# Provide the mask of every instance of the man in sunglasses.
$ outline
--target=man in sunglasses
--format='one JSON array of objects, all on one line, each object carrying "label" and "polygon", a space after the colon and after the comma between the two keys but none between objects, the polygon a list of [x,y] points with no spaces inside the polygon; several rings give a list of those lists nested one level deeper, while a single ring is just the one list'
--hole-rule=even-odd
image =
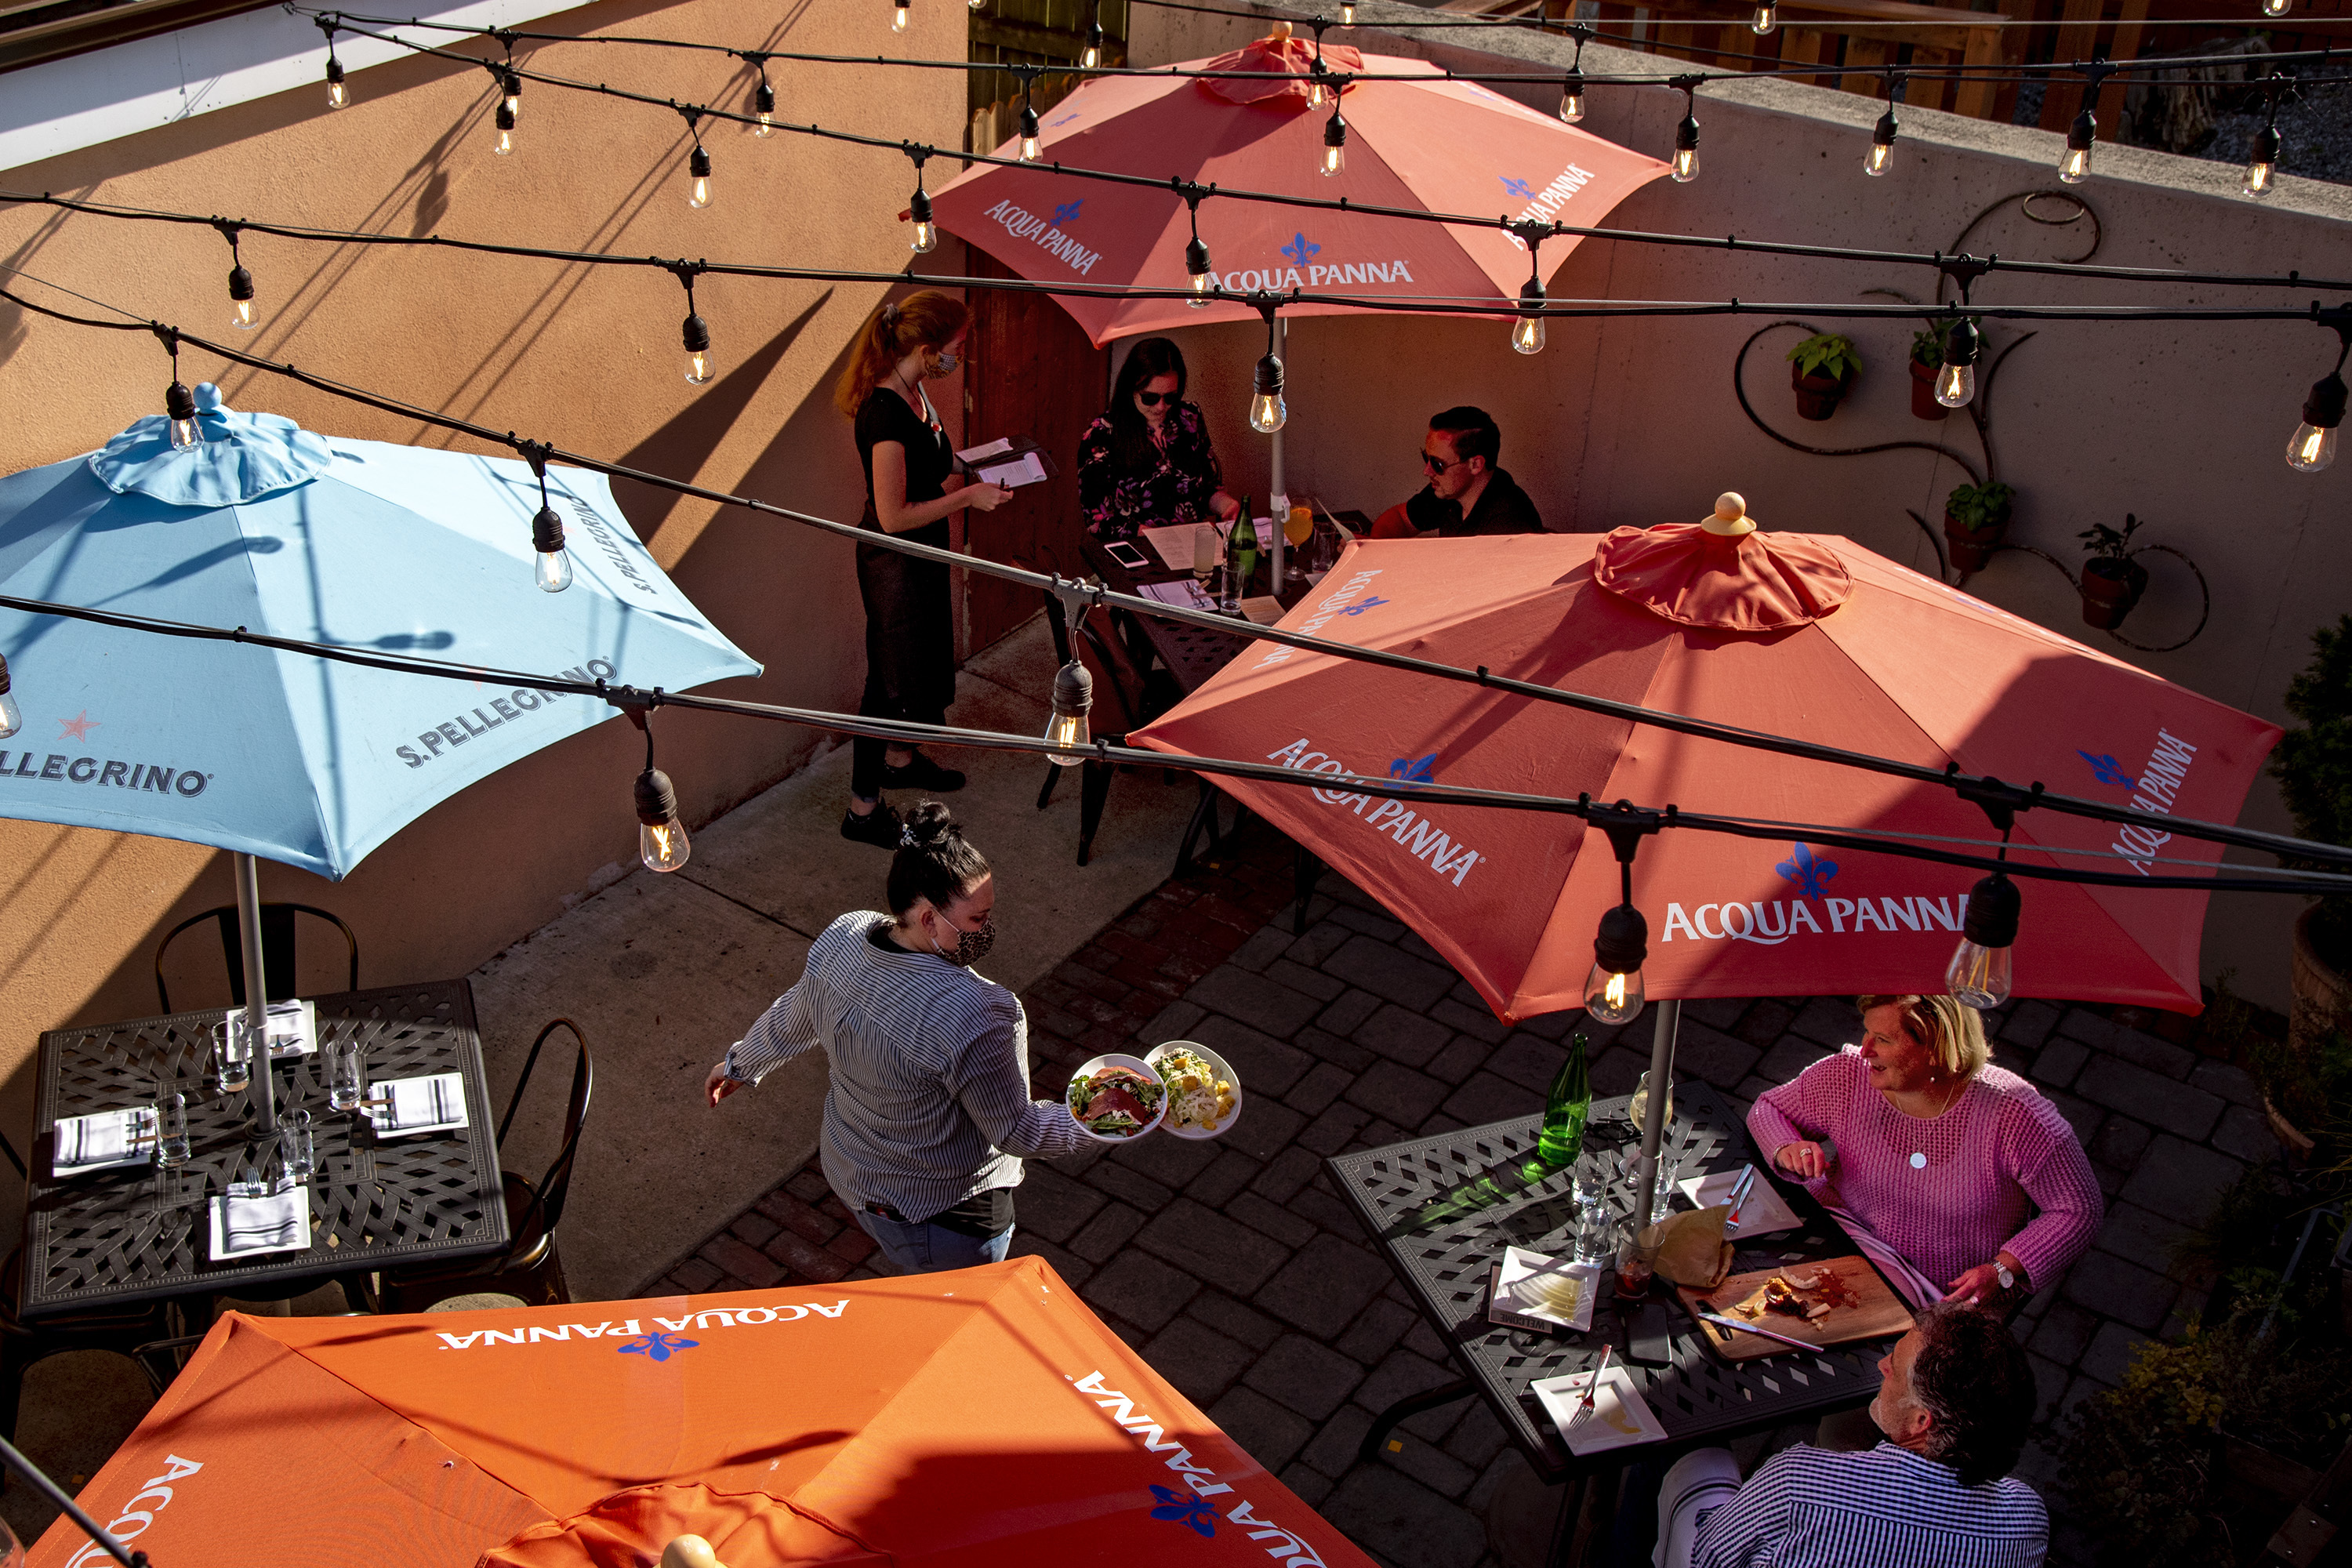
[{"label": "man in sunglasses", "polygon": [[1544,531],[1536,506],[1507,472],[1497,466],[1500,430],[1485,410],[1466,405],[1448,409],[1432,417],[1421,457],[1429,481],[1420,492],[1385,512],[1372,524],[1372,538],[1457,537]]}]

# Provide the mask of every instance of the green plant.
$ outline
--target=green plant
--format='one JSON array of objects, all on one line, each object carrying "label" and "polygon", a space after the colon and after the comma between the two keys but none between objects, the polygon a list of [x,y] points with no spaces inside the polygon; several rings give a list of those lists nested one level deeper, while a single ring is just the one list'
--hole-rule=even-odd
[{"label": "green plant", "polygon": [[1912,361],[1932,369],[1940,368],[1943,362],[1942,355],[1943,335],[1939,331],[1930,329],[1915,332],[1912,343],[1910,357]]},{"label": "green plant", "polygon": [[2143,523],[2134,514],[2126,514],[2126,526],[2120,531],[2103,524],[2095,524],[2077,535],[2084,543],[2084,552],[2095,560],[2109,560],[2121,563],[2128,559],[2130,540]]},{"label": "green plant", "polygon": [[2015,492],[2012,487],[1998,480],[1990,480],[1981,485],[1961,484],[1948,494],[1946,511],[1953,521],[1972,531],[1985,529],[2006,518],[2013,503]]},{"label": "green plant", "polygon": [[1857,348],[1850,339],[1836,333],[1822,333],[1807,338],[1794,346],[1786,357],[1796,365],[1800,375],[1828,375],[1843,383],[1850,382],[1862,369],[1862,360]]},{"label": "green plant", "polygon": [[[2323,626],[2313,632],[2313,661],[2291,680],[2284,699],[2287,710],[2305,726],[2283,735],[2269,766],[2302,837],[2339,845],[2352,845],[2352,615],[2347,615],[2333,627]],[[2320,900],[2311,934],[2323,957],[2338,971],[2352,966],[2352,895],[2332,895]]]}]

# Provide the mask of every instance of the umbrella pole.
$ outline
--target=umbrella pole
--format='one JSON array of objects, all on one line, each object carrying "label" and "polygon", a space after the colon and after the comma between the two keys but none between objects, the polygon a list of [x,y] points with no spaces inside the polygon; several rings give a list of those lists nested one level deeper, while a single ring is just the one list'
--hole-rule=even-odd
[{"label": "umbrella pole", "polygon": [[1633,1221],[1636,1231],[1651,1224],[1654,1185],[1652,1174],[1655,1170],[1666,1120],[1670,1084],[1680,1012],[1680,1001],[1671,1000],[1657,1003],[1641,1151],[1640,1175],[1635,1194]]},{"label": "umbrella pole", "polygon": [[[1286,516],[1275,516],[1271,497],[1286,495],[1285,473],[1284,432],[1278,428],[1271,436],[1269,500],[1270,543],[1269,557],[1271,592],[1278,594],[1281,588],[1285,561]],[[1276,324],[1277,354],[1286,352],[1286,321],[1277,318]]]},{"label": "umbrella pole", "polygon": [[233,855],[243,956],[247,1030],[255,1052],[248,1099],[255,1110],[257,1131],[266,1135],[277,1131],[274,1080],[267,1044],[267,1004],[257,859],[253,855],[241,853]]}]

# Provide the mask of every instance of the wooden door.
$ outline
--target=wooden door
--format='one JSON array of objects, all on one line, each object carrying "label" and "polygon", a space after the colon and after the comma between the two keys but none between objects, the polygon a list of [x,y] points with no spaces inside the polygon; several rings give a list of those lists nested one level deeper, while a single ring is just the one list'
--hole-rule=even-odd
[{"label": "wooden door", "polygon": [[[968,347],[966,445],[976,445],[1008,436],[1031,437],[1047,450],[1058,471],[1049,481],[1023,489],[992,513],[967,512],[967,546],[974,554],[1041,571],[1075,574],[1084,569],[1077,544],[1083,531],[1077,506],[1076,447],[1084,427],[1102,412],[1107,395],[1108,351],[1096,348],[1066,311],[1045,294],[974,289]],[[967,657],[1000,638],[1043,608],[1039,593],[977,574],[963,573]],[[967,246],[971,277],[1014,277],[993,258]]]}]

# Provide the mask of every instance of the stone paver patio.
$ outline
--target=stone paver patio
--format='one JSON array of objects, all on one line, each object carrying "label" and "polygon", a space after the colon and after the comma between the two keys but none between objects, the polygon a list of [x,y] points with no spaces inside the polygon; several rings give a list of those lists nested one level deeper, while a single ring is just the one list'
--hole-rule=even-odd
[{"label": "stone paver patio", "polygon": [[[1214,1144],[1167,1139],[1028,1166],[1013,1252],[1045,1257],[1120,1335],[1284,1481],[1379,1560],[1420,1568],[1475,1568],[1496,1561],[1483,1516],[1496,1491],[1526,1468],[1481,1403],[1466,1400],[1408,1421],[1402,1450],[1360,1466],[1355,1448],[1377,1410],[1451,1377],[1445,1348],[1321,1173],[1324,1156],[1535,1110],[1574,1026],[1587,1027],[1596,1094],[1626,1094],[1646,1063],[1652,1022],[1646,1013],[1621,1033],[1559,1013],[1512,1028],[1498,1022],[1433,951],[1356,890],[1327,876],[1304,934],[1293,937],[1289,844],[1254,822],[1220,863],[1156,889],[1025,994],[1036,1093],[1052,1095],[1089,1056],[1183,1037],[1205,1042],[1233,1061],[1252,1096],[1241,1124]],[[2095,1249],[2030,1303],[2016,1325],[2037,1371],[2045,1420],[2119,1377],[2134,1346],[2151,1334],[2176,1334],[2203,1300],[2175,1248],[2243,1165],[2274,1152],[2247,1076],[2139,1025],[2184,1022],[2028,1000],[1998,1014],[1996,1061],[2035,1080],[2084,1139],[2109,1199],[2109,1215]],[[655,1279],[641,1293],[718,1290],[868,1276],[870,1247],[812,1162]],[[1675,1068],[1747,1102],[1859,1032],[1847,998],[1766,998],[1686,1003]],[[2087,1563],[2090,1543],[2063,1519],[2053,1454],[2037,1443],[2021,1469],[2053,1502],[2055,1562]],[[1741,1445],[1744,1462],[1809,1435],[1791,1427]]]}]

